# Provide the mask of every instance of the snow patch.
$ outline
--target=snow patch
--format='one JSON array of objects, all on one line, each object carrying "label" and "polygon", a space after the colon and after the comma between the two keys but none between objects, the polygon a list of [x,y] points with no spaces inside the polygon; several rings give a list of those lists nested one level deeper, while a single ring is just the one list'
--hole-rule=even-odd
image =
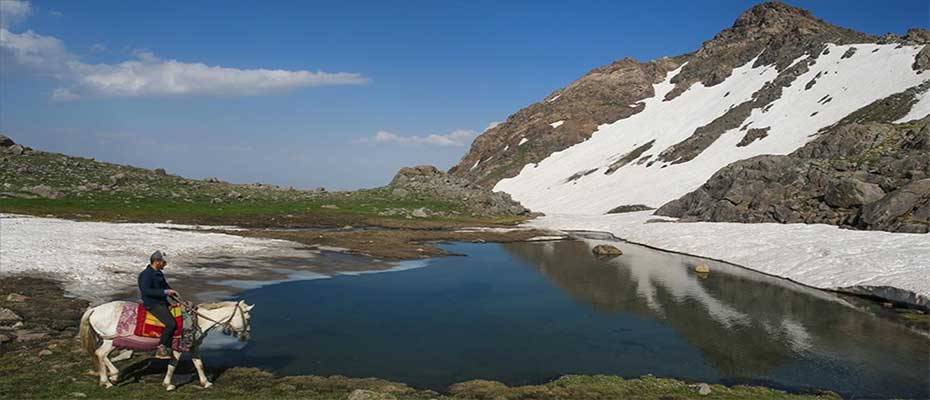
[{"label": "snow patch", "polygon": [[723,260],[765,273],[790,279],[803,284],[823,289],[831,289],[855,286],[890,286],[911,291],[926,299],[930,298],[930,258],[930,235],[848,230],[824,224],[730,223],[701,223],[645,222],[655,218],[650,211],[632,213],[591,216],[567,215],[548,215],[529,222],[524,226],[553,230],[589,230],[609,232],[622,239],[663,249]]},{"label": "snow patch", "polygon": [[896,123],[902,123],[920,119],[930,115],[930,89],[917,95],[918,99],[916,103],[914,103],[908,113],[903,117],[893,122]]},{"label": "snow patch", "polygon": [[518,144],[518,146],[521,146],[527,142],[528,142],[528,138],[527,140],[524,136],[524,138],[521,138]]},{"label": "snow patch", "polygon": [[557,121],[552,123],[550,123],[550,125],[552,128],[556,128],[562,125],[566,121],[562,120]]},{"label": "snow patch", "polygon": [[558,94],[552,98],[547,101],[548,102],[553,102],[557,100],[559,97],[560,99],[561,94],[562,93]]},{"label": "snow patch", "polygon": [[474,170],[479,164],[481,161],[481,159],[478,159],[473,165],[470,169],[470,170]]}]

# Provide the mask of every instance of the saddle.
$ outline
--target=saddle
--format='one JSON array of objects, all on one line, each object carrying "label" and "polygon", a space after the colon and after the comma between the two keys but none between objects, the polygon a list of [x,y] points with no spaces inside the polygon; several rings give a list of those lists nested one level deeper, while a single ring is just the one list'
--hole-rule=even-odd
[{"label": "saddle", "polygon": [[[153,337],[158,338],[165,329],[165,325],[152,314],[147,311],[142,304],[139,304],[136,313],[137,318],[133,334],[136,336],[147,337]],[[175,318],[176,326],[173,336],[176,338],[181,336],[183,323],[182,311],[180,305],[175,305],[169,308],[171,316]]]},{"label": "saddle", "polygon": [[[158,345],[160,336],[164,328],[164,324],[146,310],[142,304],[126,302],[123,306],[117,328],[117,333],[113,340],[114,345],[118,348],[146,351],[153,351]],[[170,314],[175,318],[177,327],[174,333],[172,341],[172,349],[180,351],[188,351],[192,342],[197,338],[195,324],[188,320],[188,325],[183,323],[184,315],[180,306],[169,307]]]}]

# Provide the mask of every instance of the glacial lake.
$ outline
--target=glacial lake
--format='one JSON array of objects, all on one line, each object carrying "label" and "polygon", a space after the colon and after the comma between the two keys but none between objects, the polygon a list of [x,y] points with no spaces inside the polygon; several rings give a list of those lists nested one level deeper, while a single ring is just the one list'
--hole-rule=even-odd
[{"label": "glacial lake", "polygon": [[[246,291],[240,295],[255,306],[251,340],[237,350],[205,350],[204,357],[209,367],[256,366],[281,374],[345,375],[352,377],[377,377],[444,392],[452,383],[475,379],[498,380],[510,385],[537,384],[568,374],[608,374],[631,378],[648,374],[711,383],[764,385],[794,392],[830,390],[852,398],[930,398],[930,339],[916,331],[861,310],[841,297],[727,264],[615,242],[625,255],[609,260],[597,259],[590,250],[598,240],[491,244],[454,243],[442,247],[462,255],[409,263],[423,267],[381,273],[338,275],[331,278],[283,282]],[[711,274],[702,277],[692,270],[701,261],[711,267]]]}]

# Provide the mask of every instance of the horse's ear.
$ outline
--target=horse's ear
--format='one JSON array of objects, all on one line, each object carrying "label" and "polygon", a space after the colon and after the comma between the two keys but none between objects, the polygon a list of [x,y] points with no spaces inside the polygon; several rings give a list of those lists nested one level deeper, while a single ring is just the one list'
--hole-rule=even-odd
[{"label": "horse's ear", "polygon": [[253,305],[249,305],[246,307],[246,311],[250,311],[255,307],[254,303]]}]

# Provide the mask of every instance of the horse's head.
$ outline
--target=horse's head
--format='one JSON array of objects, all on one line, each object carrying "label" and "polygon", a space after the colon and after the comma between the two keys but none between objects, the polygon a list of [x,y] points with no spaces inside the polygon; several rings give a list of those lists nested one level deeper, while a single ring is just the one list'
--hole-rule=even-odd
[{"label": "horse's head", "polygon": [[210,321],[214,321],[216,325],[222,327],[222,333],[230,335],[239,338],[240,341],[245,341],[249,339],[251,326],[251,317],[250,313],[254,306],[246,303],[242,300],[234,302],[228,301],[217,303],[203,304],[198,307],[204,310],[208,310],[212,313],[213,317]]},{"label": "horse's head", "polygon": [[246,341],[250,338],[251,322],[251,317],[250,313],[254,306],[255,305],[249,305],[243,301],[236,302],[229,321],[227,325],[231,335],[238,338],[241,341]]}]

